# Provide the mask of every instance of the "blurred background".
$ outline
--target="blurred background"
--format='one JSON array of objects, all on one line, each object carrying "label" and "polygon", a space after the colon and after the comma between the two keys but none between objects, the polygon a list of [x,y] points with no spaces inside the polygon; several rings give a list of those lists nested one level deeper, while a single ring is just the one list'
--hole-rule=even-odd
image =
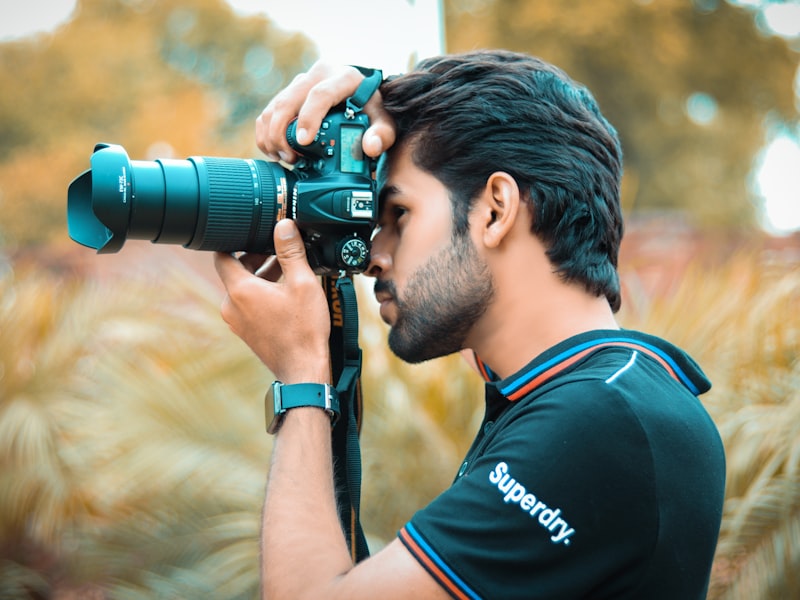
[{"label": "blurred background", "polygon": [[[695,356],[715,384],[703,400],[722,432],[728,455],[727,500],[709,598],[799,598],[800,594],[800,16],[800,2],[759,0],[407,0],[314,2],[310,0],[0,0],[0,598],[255,598],[258,591],[258,529],[271,441],[264,432],[262,396],[272,378],[218,317],[222,295],[208,253],[130,240],[118,254],[100,256],[70,241],[66,232],[66,188],[87,167],[95,142],[121,143],[133,159],[182,158],[192,155],[257,157],[252,122],[273,95],[318,58],[403,72],[425,55],[496,46],[540,55],[588,86],[621,136],[626,158],[623,200],[628,225],[619,265],[624,286],[621,324],[666,337]],[[449,485],[482,417],[482,382],[457,356],[411,368],[390,355],[367,287],[360,287],[361,343],[365,351],[362,520],[374,550],[385,544],[412,513]]]}]

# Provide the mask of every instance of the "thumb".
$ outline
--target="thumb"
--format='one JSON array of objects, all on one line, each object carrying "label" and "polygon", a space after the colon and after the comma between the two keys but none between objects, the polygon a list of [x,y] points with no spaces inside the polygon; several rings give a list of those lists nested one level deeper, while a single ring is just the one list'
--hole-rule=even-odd
[{"label": "thumb", "polygon": [[289,219],[283,219],[276,224],[273,233],[275,254],[280,265],[285,278],[289,278],[298,273],[298,269],[302,269],[304,267],[310,271],[306,256],[305,246],[299,231],[295,223]]},{"label": "thumb", "polygon": [[370,119],[370,126],[364,134],[362,144],[364,152],[369,156],[376,158],[382,153],[388,150],[393,145],[396,140],[396,126],[394,121],[387,111],[383,109],[380,98],[380,92],[376,92],[364,108]]},{"label": "thumb", "polygon": [[384,121],[380,121],[370,126],[364,134],[362,143],[362,147],[366,155],[376,159],[394,143],[396,136],[394,129],[390,124]]}]

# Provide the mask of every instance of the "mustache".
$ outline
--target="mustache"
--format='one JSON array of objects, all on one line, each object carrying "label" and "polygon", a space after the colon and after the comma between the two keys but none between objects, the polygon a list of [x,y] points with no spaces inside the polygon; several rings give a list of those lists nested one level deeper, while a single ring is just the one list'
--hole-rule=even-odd
[{"label": "mustache", "polygon": [[396,289],[393,281],[389,280],[382,280],[376,279],[374,287],[374,292],[377,296],[377,294],[386,292],[392,296],[396,301],[397,297]]}]

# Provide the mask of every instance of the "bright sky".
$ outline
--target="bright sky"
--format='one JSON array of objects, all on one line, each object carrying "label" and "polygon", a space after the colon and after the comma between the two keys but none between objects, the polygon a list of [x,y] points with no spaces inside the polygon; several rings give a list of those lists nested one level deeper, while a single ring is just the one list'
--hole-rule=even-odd
[{"label": "bright sky", "polygon": [[[320,56],[326,60],[382,68],[387,74],[407,71],[411,56],[423,57],[440,54],[444,49],[443,30],[439,16],[440,0],[416,0],[412,3],[407,0],[341,0],[331,1],[309,0],[227,0],[241,14],[264,13],[282,29],[301,31],[316,45]],[[0,42],[51,29],[70,17],[76,0],[0,0]]]},{"label": "bright sky", "polygon": [[787,135],[779,135],[762,153],[761,164],[756,176],[756,189],[764,200],[765,223],[764,228],[772,233],[781,234],[800,230],[800,146]]},{"label": "bright sky", "polygon": [[227,0],[241,14],[264,13],[283,29],[303,31],[317,46],[320,56],[328,61],[381,68],[388,74],[408,71],[410,58],[415,54],[420,58],[440,54],[444,50],[443,28],[441,24],[439,8],[440,0],[416,0],[412,4],[407,0],[343,0],[329,1],[309,0]]},{"label": "bright sky", "polygon": [[[406,71],[410,60],[442,53],[444,46],[444,35],[439,10],[441,0],[342,0],[331,1],[309,0],[227,0],[241,14],[264,13],[282,29],[302,31],[316,44],[319,55],[329,61],[382,68],[388,74]],[[800,146],[788,136],[780,136],[762,153],[760,166],[755,178],[756,192],[764,198],[765,228],[772,233],[787,233],[800,228]],[[0,0],[0,42],[52,29],[69,18],[76,0]],[[791,0],[774,5],[770,14],[766,10],[763,18],[773,21],[772,29],[784,35],[797,35],[800,30],[800,1]],[[736,0],[741,5],[758,5],[760,0]]]}]

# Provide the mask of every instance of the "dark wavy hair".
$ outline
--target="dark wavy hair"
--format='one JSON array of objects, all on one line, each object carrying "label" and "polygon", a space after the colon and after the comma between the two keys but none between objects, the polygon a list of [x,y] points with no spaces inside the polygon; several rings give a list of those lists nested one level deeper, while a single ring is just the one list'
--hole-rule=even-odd
[{"label": "dark wavy hair", "polygon": [[533,216],[532,232],[544,242],[550,262],[565,281],[581,283],[590,294],[605,296],[615,312],[621,303],[617,263],[623,228],[620,200],[622,153],[617,133],[601,113],[591,93],[558,68],[532,56],[513,52],[488,50],[436,57],[421,61],[413,71],[385,82],[381,87],[384,106],[397,123],[397,146],[408,142],[415,165],[437,178],[450,192],[454,207],[454,229],[459,235],[467,232],[470,207],[492,173],[502,170],[515,178],[527,201]]}]

